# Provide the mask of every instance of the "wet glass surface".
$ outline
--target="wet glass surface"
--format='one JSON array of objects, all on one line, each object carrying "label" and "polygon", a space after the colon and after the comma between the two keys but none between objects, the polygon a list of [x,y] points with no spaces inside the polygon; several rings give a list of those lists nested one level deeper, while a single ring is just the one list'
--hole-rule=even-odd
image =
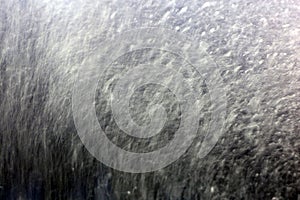
[{"label": "wet glass surface", "polygon": [[[300,73],[299,69],[300,47],[300,1],[243,1],[239,0],[201,1],[146,1],[46,0],[0,0],[0,199],[227,199],[299,199],[300,189]],[[92,116],[99,122],[99,126],[115,146],[140,155],[168,146],[172,151],[167,150],[149,157],[125,157],[132,154],[120,154],[111,147],[101,148],[103,141],[93,140],[93,133],[97,138],[98,131],[79,135],[80,130],[89,131],[94,129],[94,124],[83,120]],[[159,134],[149,138],[137,138],[138,133],[158,130]],[[177,148],[170,148],[178,130],[184,130],[178,135],[187,141],[175,143]],[[89,91],[73,88],[82,85]],[[143,172],[143,164],[150,168]],[[99,159],[92,154],[104,155]],[[151,78],[152,82],[140,84]],[[118,111],[129,115],[117,115]],[[92,84],[90,80],[99,80]]]}]

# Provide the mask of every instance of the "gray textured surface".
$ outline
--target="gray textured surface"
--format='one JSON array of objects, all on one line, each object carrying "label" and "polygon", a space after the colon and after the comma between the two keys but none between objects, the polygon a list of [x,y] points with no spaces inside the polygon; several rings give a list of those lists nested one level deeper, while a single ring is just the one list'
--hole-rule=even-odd
[{"label": "gray textured surface", "polygon": [[[300,193],[300,87],[299,59],[300,55],[300,3],[296,1],[243,1],[239,0],[219,1],[106,1],[55,1],[0,0],[0,151],[0,198],[7,199],[77,199],[296,199]],[[126,25],[131,27],[150,26],[162,26],[193,35],[199,41],[203,41],[208,44],[207,51],[221,68],[224,86],[227,92],[228,110],[225,131],[223,136],[208,156],[203,159],[197,159],[197,145],[192,146],[186,154],[173,164],[159,171],[145,174],[131,174],[115,171],[96,161],[85,149],[78,137],[73,121],[71,107],[71,92],[78,66],[97,46],[105,38],[115,32],[124,30]],[[100,122],[106,125],[111,123],[109,115]]]}]

